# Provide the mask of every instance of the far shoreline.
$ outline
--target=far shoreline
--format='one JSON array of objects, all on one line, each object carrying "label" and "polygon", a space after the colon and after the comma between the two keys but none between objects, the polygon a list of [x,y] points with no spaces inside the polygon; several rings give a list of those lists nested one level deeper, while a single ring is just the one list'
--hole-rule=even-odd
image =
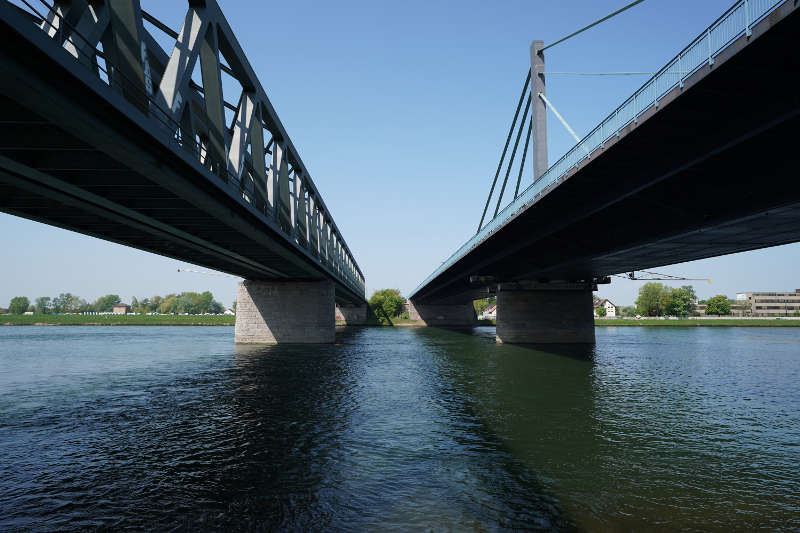
[{"label": "far shoreline", "polygon": [[788,317],[764,318],[653,318],[641,319],[630,318],[620,319],[595,319],[595,327],[614,327],[618,326],[625,327],[635,326],[646,327],[800,327],[800,320]]},{"label": "far shoreline", "polygon": [[5,326],[235,326],[235,316],[231,315],[137,315],[133,314],[125,315],[72,315],[68,314],[56,315],[0,315],[0,325]]},{"label": "far shoreline", "polygon": [[[0,315],[0,326],[226,326],[231,327],[235,325],[235,316],[231,315],[64,315],[7,315]],[[766,318],[654,318],[637,319],[633,318],[607,318],[595,319],[594,323],[596,327],[727,327],[800,327],[800,320],[788,317]],[[354,327],[426,327],[423,321],[404,319],[396,319],[384,324],[373,322],[348,325]],[[496,320],[479,320],[474,326],[496,326]],[[343,321],[336,321],[336,327],[348,327]]]}]

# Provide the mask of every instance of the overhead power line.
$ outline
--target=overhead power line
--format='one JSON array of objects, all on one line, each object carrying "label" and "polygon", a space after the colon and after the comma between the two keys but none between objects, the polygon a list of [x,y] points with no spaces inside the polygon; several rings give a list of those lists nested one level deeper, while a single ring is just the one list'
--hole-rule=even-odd
[{"label": "overhead power line", "polygon": [[629,280],[652,281],[658,280],[671,281],[707,281],[710,285],[711,281],[709,278],[691,278],[661,273],[652,272],[652,271],[639,270],[638,272],[642,272],[651,276],[660,276],[658,277],[636,277],[635,272],[631,272],[625,275],[619,274],[612,274],[613,276]]},{"label": "overhead power line", "polygon": [[191,269],[182,268],[178,268],[177,271],[180,272],[185,272],[196,273],[215,276],[226,277],[237,279],[241,279],[239,277],[235,276],[225,273],[209,271],[203,271]]}]

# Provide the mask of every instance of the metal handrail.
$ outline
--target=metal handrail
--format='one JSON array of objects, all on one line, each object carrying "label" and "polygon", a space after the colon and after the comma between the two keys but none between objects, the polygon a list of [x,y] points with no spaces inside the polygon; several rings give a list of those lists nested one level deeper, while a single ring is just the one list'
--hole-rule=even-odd
[{"label": "metal handrail", "polygon": [[473,236],[412,291],[409,297],[413,297],[419,290],[502,227],[515,215],[528,207],[552,190],[567,173],[586,159],[590,158],[590,154],[611,138],[617,136],[629,124],[638,122],[638,118],[650,108],[658,105],[659,99],[677,86],[683,87],[685,81],[699,69],[706,65],[714,65],[714,59],[736,39],[742,35],[751,35],[753,26],[787,0],[739,0],[655,74],[579,142],[574,146]]}]

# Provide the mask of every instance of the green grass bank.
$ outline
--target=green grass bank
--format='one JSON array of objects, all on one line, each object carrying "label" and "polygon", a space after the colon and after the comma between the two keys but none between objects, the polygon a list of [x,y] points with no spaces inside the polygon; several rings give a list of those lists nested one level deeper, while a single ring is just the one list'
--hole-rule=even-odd
[{"label": "green grass bank", "polygon": [[800,327],[800,320],[768,319],[654,319],[595,319],[595,326],[634,326],[657,327]]},{"label": "green grass bank", "polygon": [[17,315],[7,314],[0,316],[0,325],[12,326],[33,325],[65,325],[76,326],[80,325],[93,326],[234,326],[236,317],[228,315],[67,315]]},{"label": "green grass bank", "polygon": [[[0,325],[11,326],[37,325],[136,326],[230,326],[235,325],[235,316],[225,315],[15,315],[0,315]],[[632,326],[649,327],[800,327],[800,320],[772,319],[678,319],[661,320],[657,319],[597,319],[594,324],[600,327],[619,326],[628,327]],[[382,324],[376,320],[367,322],[366,326],[405,327],[423,326],[421,321],[396,318],[388,324]],[[487,326],[496,325],[494,320],[480,320],[477,325]],[[343,322],[336,321],[337,326],[344,326]]]}]

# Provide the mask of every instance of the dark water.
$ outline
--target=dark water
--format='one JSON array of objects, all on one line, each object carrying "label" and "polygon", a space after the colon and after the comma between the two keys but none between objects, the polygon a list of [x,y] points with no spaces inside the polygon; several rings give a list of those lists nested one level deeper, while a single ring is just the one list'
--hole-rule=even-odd
[{"label": "dark water", "polygon": [[678,329],[600,328],[595,349],[535,349],[493,344],[493,328],[479,328],[470,334],[433,329],[356,329],[338,332],[336,346],[234,348],[232,328],[0,327],[0,530],[150,529],[167,530],[392,530],[479,531],[517,529],[611,531],[800,529],[800,329],[700,328]]}]

